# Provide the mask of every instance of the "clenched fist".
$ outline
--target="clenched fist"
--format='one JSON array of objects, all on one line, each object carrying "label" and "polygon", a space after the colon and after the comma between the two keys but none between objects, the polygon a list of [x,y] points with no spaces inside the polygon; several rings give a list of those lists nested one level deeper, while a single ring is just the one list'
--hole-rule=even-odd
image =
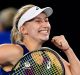
[{"label": "clenched fist", "polygon": [[61,36],[56,36],[52,38],[51,42],[55,44],[54,45],[63,50],[64,51],[68,50],[70,47],[67,41],[64,36],[65,35],[59,35]]}]

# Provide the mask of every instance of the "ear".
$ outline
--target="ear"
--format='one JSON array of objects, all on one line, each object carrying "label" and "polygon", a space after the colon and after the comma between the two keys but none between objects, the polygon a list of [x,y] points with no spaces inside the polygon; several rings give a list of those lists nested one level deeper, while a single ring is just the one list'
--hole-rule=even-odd
[{"label": "ear", "polygon": [[24,25],[22,27],[21,25],[19,32],[20,32],[24,35],[25,35],[29,34],[27,32],[27,30]]}]

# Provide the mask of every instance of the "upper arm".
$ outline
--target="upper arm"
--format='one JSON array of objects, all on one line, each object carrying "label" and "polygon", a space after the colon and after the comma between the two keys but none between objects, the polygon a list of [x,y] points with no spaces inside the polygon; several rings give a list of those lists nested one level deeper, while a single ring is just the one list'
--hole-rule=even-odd
[{"label": "upper arm", "polygon": [[7,44],[5,45],[1,45],[0,48],[0,65],[7,63],[5,62],[10,62],[18,60],[22,54],[21,48],[13,44]]},{"label": "upper arm", "polygon": [[72,75],[70,68],[70,63],[66,61],[66,60],[61,57],[61,59],[63,63],[65,70],[65,75]]}]

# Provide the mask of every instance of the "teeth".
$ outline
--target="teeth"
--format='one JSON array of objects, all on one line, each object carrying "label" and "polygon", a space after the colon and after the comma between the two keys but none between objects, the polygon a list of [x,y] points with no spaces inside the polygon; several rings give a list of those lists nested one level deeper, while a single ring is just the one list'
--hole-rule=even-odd
[{"label": "teeth", "polygon": [[48,33],[48,31],[40,31],[40,33]]},{"label": "teeth", "polygon": [[38,32],[49,32],[46,30],[41,30]]},{"label": "teeth", "polygon": [[44,32],[48,32],[46,31],[41,31]]},{"label": "teeth", "polygon": [[49,31],[47,30],[38,30],[41,31]]}]

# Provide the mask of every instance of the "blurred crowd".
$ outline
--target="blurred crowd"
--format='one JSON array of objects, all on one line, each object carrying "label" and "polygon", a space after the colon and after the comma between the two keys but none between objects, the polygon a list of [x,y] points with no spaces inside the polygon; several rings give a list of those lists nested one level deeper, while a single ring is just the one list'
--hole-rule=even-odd
[{"label": "blurred crowd", "polygon": [[11,43],[10,36],[11,31],[13,24],[12,25],[14,16],[16,14],[17,10],[16,8],[12,7],[7,7],[9,8],[2,9],[0,12],[0,44],[9,43]]}]

